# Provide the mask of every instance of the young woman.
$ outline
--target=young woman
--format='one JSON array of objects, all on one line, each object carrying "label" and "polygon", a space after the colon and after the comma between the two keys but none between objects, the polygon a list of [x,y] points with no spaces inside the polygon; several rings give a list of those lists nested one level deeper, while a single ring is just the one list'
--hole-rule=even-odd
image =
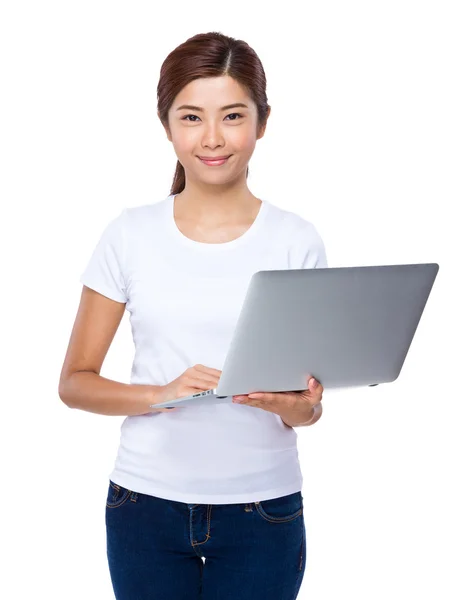
[{"label": "young woman", "polygon": [[[162,65],[158,87],[158,116],[179,160],[169,196],[155,203],[125,209],[107,225],[80,280],[85,285],[62,371],[58,394],[68,406],[106,415],[125,415],[115,467],[110,476],[106,506],[107,553],[114,592],[118,600],[293,600],[298,594],[306,564],[306,539],[303,513],[302,476],[298,462],[295,426],[314,424],[321,415],[322,386],[310,378],[306,392],[243,396],[238,403],[151,410],[150,405],[216,387],[228,347],[252,274],[260,270],[327,267],[325,247],[314,225],[299,216],[254,196],[247,186],[248,164],[258,139],[263,137],[269,114],[264,70],[258,56],[245,42],[217,33],[195,35],[170,53]],[[126,308],[129,312],[135,347],[130,385],[110,380],[98,374]]]}]

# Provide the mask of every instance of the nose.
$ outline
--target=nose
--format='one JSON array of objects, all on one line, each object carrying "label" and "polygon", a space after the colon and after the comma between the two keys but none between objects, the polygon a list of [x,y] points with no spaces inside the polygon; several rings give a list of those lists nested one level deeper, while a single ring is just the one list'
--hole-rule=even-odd
[{"label": "nose", "polygon": [[[203,148],[210,148],[212,152],[215,148],[222,147],[225,145],[224,140],[219,124],[215,122],[207,121],[203,133],[201,143]],[[224,154],[222,151],[220,154]]]}]

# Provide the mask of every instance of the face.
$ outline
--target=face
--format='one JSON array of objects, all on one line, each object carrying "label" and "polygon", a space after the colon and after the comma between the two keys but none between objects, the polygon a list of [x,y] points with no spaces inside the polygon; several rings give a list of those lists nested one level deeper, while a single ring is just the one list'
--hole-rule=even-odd
[{"label": "face", "polygon": [[[200,78],[189,83],[176,97],[169,111],[169,126],[166,130],[167,138],[172,142],[178,159],[184,168],[186,179],[193,178],[210,182],[215,180],[219,182],[228,181],[243,173],[244,178],[248,163],[255,148],[256,140],[263,137],[265,127],[257,133],[257,112],[255,104],[237,82],[229,76],[221,76],[212,78]],[[221,157],[230,156],[222,166],[208,166],[199,157]],[[246,105],[222,109],[226,105],[240,104]],[[183,105],[190,105],[194,108],[182,108]]]}]

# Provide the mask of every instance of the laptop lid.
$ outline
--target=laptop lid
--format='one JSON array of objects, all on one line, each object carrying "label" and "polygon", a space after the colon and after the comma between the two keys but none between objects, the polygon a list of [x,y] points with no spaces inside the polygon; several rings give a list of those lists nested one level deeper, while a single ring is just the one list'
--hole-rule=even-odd
[{"label": "laptop lid", "polygon": [[252,276],[222,371],[216,392],[221,397],[260,391],[273,392],[306,390],[309,376],[315,376],[325,389],[374,385],[395,381],[399,375],[439,269],[438,263],[261,271]]}]

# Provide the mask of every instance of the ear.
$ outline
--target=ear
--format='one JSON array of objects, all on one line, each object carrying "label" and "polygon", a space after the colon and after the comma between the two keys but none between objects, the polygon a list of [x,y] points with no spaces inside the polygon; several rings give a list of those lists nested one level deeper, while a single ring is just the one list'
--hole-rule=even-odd
[{"label": "ear", "polygon": [[159,111],[157,111],[157,115],[165,130],[167,138],[170,141],[172,141],[171,136],[170,129],[166,127],[166,126],[162,121],[161,116]]},{"label": "ear", "polygon": [[268,110],[265,122],[264,124],[261,128],[258,135],[257,139],[261,139],[264,136],[268,120],[271,111],[271,107],[268,107]]},{"label": "ear", "polygon": [[167,129],[164,125],[168,141],[172,142],[172,139],[171,134],[169,129]]}]

